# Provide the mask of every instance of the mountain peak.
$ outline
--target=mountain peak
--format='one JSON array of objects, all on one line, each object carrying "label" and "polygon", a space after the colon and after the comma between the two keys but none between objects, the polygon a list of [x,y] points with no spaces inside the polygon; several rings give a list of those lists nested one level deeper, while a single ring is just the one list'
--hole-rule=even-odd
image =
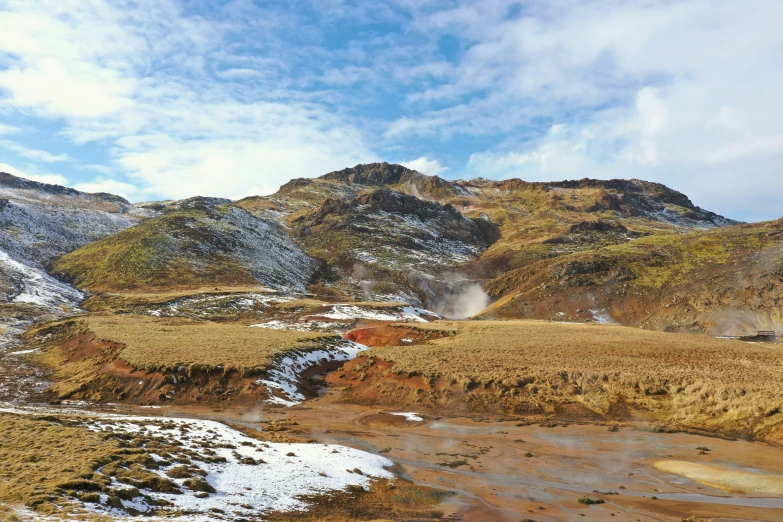
[{"label": "mountain peak", "polygon": [[320,177],[320,179],[367,185],[393,185],[403,182],[410,181],[415,178],[425,177],[425,175],[401,165],[383,162],[381,163],[361,164],[348,168],[328,173]]}]

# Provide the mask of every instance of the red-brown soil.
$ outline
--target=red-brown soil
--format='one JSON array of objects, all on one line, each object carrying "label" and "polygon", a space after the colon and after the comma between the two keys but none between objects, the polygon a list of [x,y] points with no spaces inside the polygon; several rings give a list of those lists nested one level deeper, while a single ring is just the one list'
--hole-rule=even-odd
[{"label": "red-brown soil", "polygon": [[[140,405],[167,404],[187,405],[191,404],[218,405],[230,402],[234,406],[254,406],[268,399],[268,389],[262,384],[256,384],[260,376],[247,376],[238,371],[204,370],[183,367],[174,372],[153,372],[135,369],[119,357],[124,345],[99,339],[91,331],[80,331],[73,335],[65,334],[50,344],[40,358],[42,363],[52,369],[54,383],[47,392],[50,400],[74,399],[95,402],[115,402]],[[339,367],[340,362],[331,362],[309,369],[303,379],[301,391],[307,397],[317,397],[317,385],[308,381],[310,377]]]},{"label": "red-brown soil", "polygon": [[414,326],[396,325],[386,325],[381,326],[352,330],[343,336],[347,339],[370,347],[391,346],[410,346],[447,336],[443,331],[421,329]]},{"label": "red-brown soil", "polygon": [[327,376],[326,381],[331,386],[343,389],[343,400],[357,404],[395,408],[425,408],[434,414],[466,414],[490,414],[531,416],[533,421],[554,416],[559,420],[573,422],[594,422],[646,420],[644,412],[633,411],[622,404],[610,409],[610,415],[603,416],[578,403],[555,405],[551,410],[546,410],[525,401],[523,397],[511,394],[492,385],[475,385],[466,389],[454,382],[448,382],[446,378],[426,379],[421,375],[394,372],[392,362],[376,359],[368,361],[367,357],[358,357]]}]

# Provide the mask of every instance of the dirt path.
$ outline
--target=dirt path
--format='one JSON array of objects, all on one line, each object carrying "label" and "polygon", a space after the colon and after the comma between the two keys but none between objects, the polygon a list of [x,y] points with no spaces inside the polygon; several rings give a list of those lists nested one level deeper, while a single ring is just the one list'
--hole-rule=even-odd
[{"label": "dirt path", "polygon": [[[262,421],[288,419],[298,424],[291,429],[320,442],[341,444],[387,456],[404,468],[404,475],[417,483],[448,489],[456,494],[443,505],[447,514],[459,520],[537,521],[578,520],[669,521],[692,515],[724,520],[783,521],[783,498],[718,490],[656,469],[654,464],[662,460],[686,461],[767,474],[783,474],[783,450],[744,441],[728,441],[692,435],[645,432],[627,428],[611,433],[605,426],[573,425],[566,427],[517,426],[514,422],[478,422],[465,418],[407,421],[401,416],[378,415],[379,410],[339,403],[339,392],[332,392],[291,409],[261,408],[254,411],[232,411],[162,410],[172,415],[195,415],[253,426]],[[578,502],[582,496],[605,503],[589,505]]]}]

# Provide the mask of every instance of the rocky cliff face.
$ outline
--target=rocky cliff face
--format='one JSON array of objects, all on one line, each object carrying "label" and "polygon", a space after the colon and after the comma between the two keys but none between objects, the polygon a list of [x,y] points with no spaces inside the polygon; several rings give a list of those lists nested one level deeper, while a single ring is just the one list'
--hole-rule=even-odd
[{"label": "rocky cliff face", "polygon": [[381,189],[363,195],[350,202],[330,198],[316,211],[292,220],[291,234],[313,256],[323,259],[331,269],[332,283],[357,297],[376,298],[381,295],[387,298],[402,299],[421,304],[432,298],[434,287],[444,283],[447,273],[466,263],[478,259],[490,242],[477,224],[450,205],[444,205],[386,189]]}]

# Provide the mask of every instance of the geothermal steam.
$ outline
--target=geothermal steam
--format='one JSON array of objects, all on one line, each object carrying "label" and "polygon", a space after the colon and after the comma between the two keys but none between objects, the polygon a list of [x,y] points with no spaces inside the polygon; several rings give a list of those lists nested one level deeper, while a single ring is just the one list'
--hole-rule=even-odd
[{"label": "geothermal steam", "polygon": [[470,317],[477,314],[486,308],[490,303],[489,297],[479,284],[471,283],[463,283],[452,284],[437,298],[430,305],[435,312],[449,319],[462,319]]}]

